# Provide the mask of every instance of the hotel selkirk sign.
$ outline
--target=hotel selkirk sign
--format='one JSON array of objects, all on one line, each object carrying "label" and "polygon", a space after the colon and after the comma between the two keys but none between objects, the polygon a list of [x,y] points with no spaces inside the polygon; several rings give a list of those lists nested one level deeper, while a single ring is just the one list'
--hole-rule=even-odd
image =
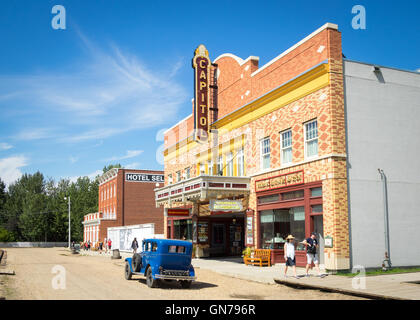
[{"label": "hotel selkirk sign", "polygon": [[195,55],[192,62],[195,71],[194,80],[194,108],[195,130],[195,140],[207,140],[209,125],[209,84],[210,68],[211,62],[209,58],[208,52],[204,45],[199,45],[195,51]]},{"label": "hotel selkirk sign", "polygon": [[296,185],[304,183],[304,170],[293,172],[264,179],[258,180],[255,183],[255,188],[256,192],[258,192],[275,189]]}]

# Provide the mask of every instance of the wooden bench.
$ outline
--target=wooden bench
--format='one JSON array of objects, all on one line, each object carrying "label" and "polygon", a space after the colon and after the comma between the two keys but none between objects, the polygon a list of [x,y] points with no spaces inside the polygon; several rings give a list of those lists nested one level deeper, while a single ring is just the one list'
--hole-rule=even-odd
[{"label": "wooden bench", "polygon": [[264,266],[271,266],[271,250],[269,249],[256,249],[254,252],[253,257],[244,257],[244,261],[245,265],[256,265],[261,267]]}]

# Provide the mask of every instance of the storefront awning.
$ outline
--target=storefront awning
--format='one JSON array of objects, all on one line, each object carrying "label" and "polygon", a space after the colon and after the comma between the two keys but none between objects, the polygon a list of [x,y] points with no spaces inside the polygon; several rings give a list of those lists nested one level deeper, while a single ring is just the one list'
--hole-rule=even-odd
[{"label": "storefront awning", "polygon": [[200,175],[200,176],[182,181],[160,188],[155,189],[155,196],[156,206],[166,205],[170,206],[174,202],[188,203],[202,201],[206,201],[213,199],[236,197],[249,194],[250,188],[250,177],[236,177],[216,176]]}]

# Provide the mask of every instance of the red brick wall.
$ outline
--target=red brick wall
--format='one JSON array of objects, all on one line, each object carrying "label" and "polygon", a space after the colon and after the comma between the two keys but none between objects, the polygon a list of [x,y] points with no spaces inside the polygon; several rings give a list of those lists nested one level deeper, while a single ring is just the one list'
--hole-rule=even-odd
[{"label": "red brick wall", "polygon": [[[154,190],[156,187],[155,183],[143,182],[124,182],[124,172],[129,172],[151,174],[163,174],[163,171],[143,170],[119,169],[116,179],[116,184],[117,188],[116,195],[116,220],[102,220],[100,225],[99,238],[102,242],[107,236],[107,228],[150,223],[155,223],[155,234],[164,234],[164,208],[155,208],[155,197]],[[163,186],[163,183],[158,186]]]},{"label": "red brick wall", "polygon": [[[258,60],[252,58],[241,65],[232,57],[228,56],[224,56],[214,61],[218,66],[220,74],[218,78],[218,117],[219,119],[286,82],[297,76],[323,61],[329,58],[332,62],[341,61],[341,33],[334,29],[326,28],[256,74],[251,76],[252,73],[258,70]],[[193,131],[194,127],[194,117],[190,117],[173,128],[165,134],[165,148],[166,148],[189,136]],[[320,46],[324,46],[323,50],[319,52]]]}]

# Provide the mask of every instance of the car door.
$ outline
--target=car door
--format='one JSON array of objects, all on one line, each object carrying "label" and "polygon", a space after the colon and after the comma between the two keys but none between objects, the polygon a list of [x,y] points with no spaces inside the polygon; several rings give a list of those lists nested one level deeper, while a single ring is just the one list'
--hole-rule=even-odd
[{"label": "car door", "polygon": [[143,268],[144,268],[149,264],[150,258],[150,250],[151,246],[149,241],[144,241],[143,244],[142,260],[142,272],[146,271]]}]

